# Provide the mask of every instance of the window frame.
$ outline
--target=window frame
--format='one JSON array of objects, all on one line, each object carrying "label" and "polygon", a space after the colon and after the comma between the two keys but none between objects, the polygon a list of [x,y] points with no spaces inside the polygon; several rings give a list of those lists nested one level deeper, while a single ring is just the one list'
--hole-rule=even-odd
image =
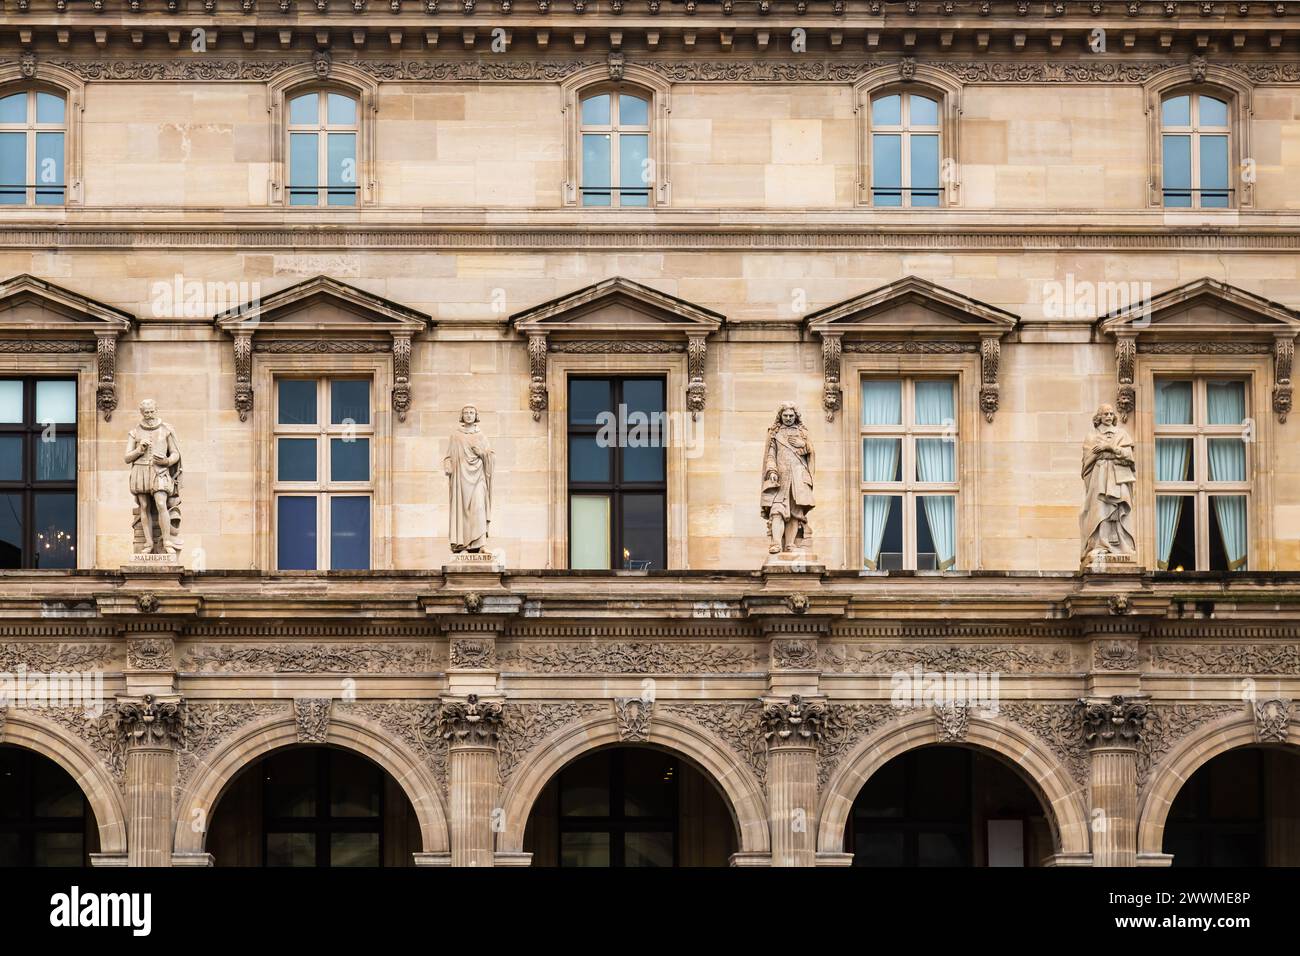
[{"label": "window frame", "polygon": [[[20,91],[48,92],[61,96],[65,102],[64,124],[64,203],[38,206],[33,201],[10,207],[16,209],[59,209],[82,204],[83,150],[82,124],[85,98],[83,81],[68,70],[38,60],[31,66],[31,75],[25,74],[19,62],[0,67],[0,98]],[[34,147],[34,143],[28,146],[29,151]]]},{"label": "window frame", "polygon": [[[867,184],[871,205],[881,208],[940,208],[944,205],[943,170],[943,127],[942,98],[936,95],[927,95],[930,91],[916,88],[900,89],[890,87],[874,93],[868,102],[868,108],[873,115],[869,120],[869,141],[866,147],[870,154],[870,169],[874,180],[875,165],[875,138],[879,135],[897,135],[900,139],[900,183],[898,190],[900,202],[896,205],[887,205],[879,202],[875,193],[892,191],[888,188],[876,187],[871,181]],[[936,172],[938,183],[934,190],[937,203],[931,206],[914,206],[912,194],[916,188],[912,184],[911,144],[914,135],[935,136],[940,147]],[[933,126],[919,126],[911,120],[911,100],[913,96],[920,96],[935,102],[938,124]],[[876,125],[874,119],[874,106],[877,101],[894,96],[900,97],[900,123]],[[927,188],[920,191],[932,191]]]},{"label": "window frame", "polygon": [[[1161,184],[1161,203],[1163,208],[1179,210],[1228,209],[1236,205],[1232,171],[1233,141],[1230,97],[1215,96],[1215,91],[1191,90],[1180,88],[1162,95],[1160,102]],[[1185,136],[1189,138],[1190,185],[1187,189],[1171,189],[1163,181],[1165,165],[1165,139],[1170,136]],[[1205,189],[1202,184],[1201,149],[1204,137],[1225,137],[1227,142],[1225,161],[1228,167],[1225,171],[1227,183],[1226,189]],[[1213,98],[1223,103],[1228,118],[1226,126],[1205,128],[1200,121],[1201,111],[1200,101],[1203,96]],[[1167,102],[1185,96],[1189,98],[1189,124],[1185,126],[1166,126],[1163,119],[1164,107]],[[1203,192],[1226,193],[1226,203],[1221,206],[1202,206]],[[1187,206],[1169,206],[1167,197],[1169,192],[1190,193],[1191,204]]]},{"label": "window frame", "polygon": [[[305,213],[351,212],[378,204],[379,190],[376,175],[378,83],[363,71],[343,64],[331,63],[323,77],[311,62],[279,73],[267,86],[271,164],[268,185],[268,204]],[[334,92],[350,96],[357,102],[356,147],[357,182],[357,202],[353,205],[290,205],[289,100],[311,92],[322,93]]]},{"label": "window frame", "polygon": [[[0,205],[0,209],[9,208],[28,208],[46,206],[58,207],[66,205],[69,188],[67,182],[68,126],[68,100],[63,91],[30,84],[26,89],[0,90],[0,100],[20,94],[25,96],[26,116],[24,122],[11,124],[0,122],[0,134],[21,133],[24,137],[25,148],[24,153],[25,183],[21,184],[24,192],[23,202]],[[60,133],[63,137],[63,184],[42,186],[36,182],[38,175],[37,141],[39,133]],[[57,96],[63,104],[63,121],[59,123],[41,123],[38,118],[38,98],[40,94]],[[40,203],[36,202],[37,192],[59,189],[63,192],[59,203]],[[12,187],[20,184],[3,184],[7,187]]]},{"label": "window frame", "polygon": [[[587,135],[606,134],[610,141],[610,186],[604,189],[584,186],[585,165],[580,158],[578,189],[578,204],[583,210],[607,208],[636,209],[652,207],[657,185],[653,180],[644,187],[624,187],[621,182],[622,139],[624,135],[645,136],[647,143],[646,156],[652,161],[652,170],[657,172],[651,151],[654,133],[653,96],[636,88],[609,83],[594,85],[583,90],[578,97],[578,117],[580,146]],[[582,107],[588,99],[606,95],[610,102],[610,122],[606,124],[585,124],[582,119]],[[644,126],[624,124],[621,115],[621,99],[624,95],[638,98],[646,103],[647,122]],[[586,192],[608,192],[610,202],[606,205],[595,204],[587,205],[584,201]],[[625,205],[623,194],[626,190],[644,192],[645,203],[641,205]]]},{"label": "window frame", "polygon": [[[21,792],[23,814],[14,818],[0,818],[0,833],[18,833],[22,867],[35,867],[35,836],[39,834],[62,833],[75,833],[81,837],[81,866],[90,866],[93,844],[90,823],[94,818],[89,797],[79,781],[60,763],[48,755],[18,744],[5,744],[3,749],[15,753],[22,771],[16,783]],[[41,761],[46,762],[68,777],[81,801],[82,811],[79,816],[39,816],[35,814],[37,769]]]},{"label": "window frame", "polygon": [[[876,68],[870,71],[853,85],[853,100],[857,121],[856,142],[858,179],[854,205],[890,212],[922,210],[935,211],[960,205],[961,167],[961,126],[963,85],[953,77],[925,64],[911,63],[906,78],[898,66]],[[918,93],[938,102],[939,126],[939,204],[929,207],[876,205],[872,196],[873,152],[872,104],[876,98],[896,94]],[[910,168],[903,168],[910,182]]]},{"label": "window frame", "polygon": [[563,812],[563,790],[566,774],[577,762],[597,755],[601,752],[587,753],[557,773],[555,797],[556,835],[556,868],[563,868],[563,837],[565,833],[585,833],[606,834],[610,837],[608,869],[626,866],[626,846],[623,840],[616,841],[614,837],[624,837],[630,833],[667,833],[671,835],[673,850],[673,869],[681,865],[681,803],[680,786],[682,761],[672,753],[660,752],[661,756],[672,761],[671,816],[644,816],[627,814],[625,809],[626,779],[626,755],[630,750],[651,748],[614,747],[606,751],[609,755],[607,782],[610,812],[603,816],[565,816]]},{"label": "window frame", "polygon": [[[329,86],[297,90],[286,97],[286,107],[299,98],[311,96],[317,98],[317,122],[309,125],[293,123],[290,112],[286,111],[285,134],[286,138],[285,155],[287,160],[285,189],[288,205],[293,208],[355,208],[360,205],[362,187],[360,179],[361,102],[359,96]],[[357,182],[352,186],[330,186],[319,181],[322,177],[329,179],[329,139],[332,134],[352,134],[354,143],[353,160]],[[293,174],[292,141],[294,135],[310,134],[316,137],[316,183],[314,187],[292,186]],[[355,120],[352,124],[333,124],[329,122],[329,96],[343,96],[354,104]],[[293,203],[295,194],[305,192],[310,187],[316,194],[314,203]],[[351,192],[354,201],[350,204],[329,202],[331,195],[338,192]]]},{"label": "window frame", "polygon": [[[272,868],[269,863],[269,837],[276,833],[309,834],[315,839],[315,868],[331,868],[329,837],[336,833],[377,833],[377,867],[384,867],[386,807],[384,769],[360,754],[326,746],[313,746],[302,748],[314,758],[316,812],[313,816],[293,817],[272,817],[268,810],[269,777],[265,773],[266,763],[297,748],[273,751],[258,762],[254,771],[262,778],[259,796],[261,801],[260,823],[262,842],[262,868]],[[336,817],[331,814],[332,754],[345,754],[367,765],[378,779],[378,811],[373,816]]]}]

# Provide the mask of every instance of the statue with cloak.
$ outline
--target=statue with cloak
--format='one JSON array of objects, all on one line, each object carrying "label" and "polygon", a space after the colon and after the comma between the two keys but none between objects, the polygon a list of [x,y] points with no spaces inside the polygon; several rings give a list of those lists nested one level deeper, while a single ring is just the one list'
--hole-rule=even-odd
[{"label": "statue with cloak", "polygon": [[814,506],[814,450],[795,403],[785,402],[778,410],[775,422],[768,429],[765,446],[760,514],[767,522],[771,554],[806,551],[811,538],[808,515]]},{"label": "statue with cloak", "polygon": [[490,524],[494,454],[486,437],[481,430],[476,406],[470,404],[462,408],[459,427],[450,437],[447,455],[444,459],[444,470],[449,478],[449,532],[450,546],[453,553],[477,553],[484,550]]},{"label": "statue with cloak", "polygon": [[1080,529],[1082,541],[1082,564],[1088,564],[1100,555],[1123,555],[1131,559],[1137,550],[1132,523],[1133,494],[1136,481],[1133,438],[1119,424],[1114,406],[1102,404],[1093,417],[1093,429],[1083,443],[1082,476],[1085,486],[1085,499],[1080,516]]}]

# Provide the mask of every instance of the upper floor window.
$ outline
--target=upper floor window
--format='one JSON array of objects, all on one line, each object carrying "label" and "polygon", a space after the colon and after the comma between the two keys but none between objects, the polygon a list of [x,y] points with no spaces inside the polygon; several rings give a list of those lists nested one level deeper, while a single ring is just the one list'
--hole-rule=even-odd
[{"label": "upper floor window", "polygon": [[1161,103],[1161,147],[1163,168],[1162,185],[1164,206],[1171,208],[1228,208],[1233,190],[1230,183],[1229,104],[1223,99],[1207,94],[1182,93],[1165,97]]},{"label": "upper floor window", "polygon": [[0,96],[0,205],[63,205],[66,198],[65,166],[66,162],[67,114],[65,97],[55,93],[32,89]]},{"label": "upper floor window", "polygon": [[1246,568],[1249,500],[1251,491],[1250,437],[1252,432],[1247,414],[1247,382],[1240,380],[1200,377],[1161,379],[1155,381],[1156,509],[1157,567],[1170,570],[1238,570]]},{"label": "upper floor window", "polygon": [[871,202],[877,206],[936,207],[940,205],[940,104],[936,99],[917,93],[891,93],[873,98],[871,105]]},{"label": "upper floor window", "polygon": [[863,566],[870,570],[951,570],[957,565],[957,433],[955,380],[946,378],[864,378],[861,384],[861,475]]},{"label": "upper floor window", "polygon": [[288,99],[289,204],[293,206],[357,206],[359,191],[358,160],[359,112],[357,99],[344,93],[323,90],[299,94]]},{"label": "upper floor window", "polygon": [[76,567],[77,408],[76,379],[0,378],[0,568],[71,569]]},{"label": "upper floor window", "polygon": [[581,177],[580,193],[582,206],[648,207],[656,181],[650,151],[650,99],[636,92],[602,91],[583,96],[580,103]]},{"label": "upper floor window", "polygon": [[373,423],[370,379],[350,378],[305,379],[285,377],[276,380],[274,484],[277,568],[281,570],[370,570],[373,486]]}]

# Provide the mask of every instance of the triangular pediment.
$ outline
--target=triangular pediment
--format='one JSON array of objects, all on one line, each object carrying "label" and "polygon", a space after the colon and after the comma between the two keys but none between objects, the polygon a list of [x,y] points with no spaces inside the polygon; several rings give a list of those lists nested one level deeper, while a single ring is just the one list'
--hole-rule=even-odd
[{"label": "triangular pediment", "polygon": [[113,334],[119,335],[129,330],[135,322],[134,315],[28,274],[21,274],[0,283],[0,333],[10,336],[69,336]]},{"label": "triangular pediment", "polygon": [[706,308],[622,277],[615,277],[586,287],[512,315],[509,322],[524,334],[550,334],[555,333],[645,336],[667,334],[706,335],[718,329],[725,321],[724,316]]},{"label": "triangular pediment", "polygon": [[1208,277],[1203,277],[1103,315],[1098,321],[1098,329],[1104,334],[1192,339],[1251,336],[1269,337],[1300,332],[1300,316],[1294,310],[1250,292]]},{"label": "triangular pediment", "polygon": [[1015,328],[1019,320],[1014,314],[916,276],[908,276],[894,282],[817,311],[804,318],[806,327],[817,334],[832,335],[860,332],[879,337],[935,337],[1004,335]]},{"label": "triangular pediment", "polygon": [[262,297],[252,299],[215,315],[214,320],[218,327],[230,331],[293,333],[420,332],[432,322],[428,315],[324,275],[311,278]]}]

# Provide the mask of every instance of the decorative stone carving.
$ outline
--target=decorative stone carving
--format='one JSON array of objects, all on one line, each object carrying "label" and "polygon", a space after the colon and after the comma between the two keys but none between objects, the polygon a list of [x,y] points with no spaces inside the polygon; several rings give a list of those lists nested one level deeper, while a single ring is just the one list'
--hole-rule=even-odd
[{"label": "decorative stone carving", "polygon": [[653,711],[653,701],[639,697],[629,698],[614,698],[613,706],[620,740],[626,742],[648,741]]},{"label": "decorative stone carving", "polygon": [[128,641],[127,648],[128,667],[132,669],[154,671],[168,671],[174,669],[173,654],[173,644],[171,640],[159,638],[148,638],[144,639]]},{"label": "decorative stone carving", "polygon": [[483,599],[481,595],[475,592],[465,593],[463,600],[467,612],[474,614],[481,613],[483,606]]},{"label": "decorative stone carving", "polygon": [[235,333],[234,340],[235,379],[235,405],[241,422],[246,422],[253,408],[254,394],[252,383],[252,337],[250,333]]},{"label": "decorative stone carving", "polygon": [[772,664],[774,668],[787,669],[816,669],[818,656],[815,643],[801,640],[777,640],[772,643]]},{"label": "decorative stone carving", "polygon": [[999,378],[1000,356],[1000,339],[995,336],[983,336],[981,340],[980,348],[981,354],[981,372],[980,405],[986,421],[990,423],[993,421],[1000,402]]},{"label": "decorative stone carving", "polygon": [[502,783],[506,782],[537,744],[563,727],[601,712],[608,714],[608,704],[601,702],[512,703],[504,710],[498,732],[499,773]]},{"label": "decorative stone carving", "polygon": [[1129,596],[1125,594],[1113,594],[1108,597],[1108,609],[1111,614],[1117,616],[1123,616],[1131,613],[1131,602]]},{"label": "decorative stone carving", "polygon": [[137,609],[144,614],[153,614],[158,612],[161,606],[161,600],[154,592],[146,592],[138,596],[136,602]]},{"label": "decorative stone carving", "polygon": [[1199,84],[1205,82],[1208,64],[1205,58],[1200,56],[1194,56],[1190,58],[1189,69],[1192,81]]},{"label": "decorative stone carving", "polygon": [[842,335],[823,335],[822,343],[824,375],[823,392],[823,405],[827,422],[833,421],[836,413],[842,406],[841,366],[842,344]]},{"label": "decorative stone carving", "polygon": [[1134,371],[1136,352],[1136,339],[1129,335],[1121,335],[1116,337],[1116,360],[1118,385],[1116,407],[1122,422],[1127,422],[1135,407]]},{"label": "decorative stone carving", "polygon": [[965,741],[968,732],[970,711],[969,705],[964,703],[935,703],[933,707],[938,741],[942,743],[955,743]]},{"label": "decorative stone carving", "polygon": [[530,384],[529,405],[534,421],[540,421],[543,412],[548,408],[548,396],[546,379],[547,373],[547,336],[543,334],[529,334],[528,339],[528,348],[530,368]]},{"label": "decorative stone carving", "polygon": [[1068,650],[1061,648],[1012,647],[986,644],[959,644],[922,646],[892,646],[830,645],[821,652],[822,669],[835,673],[889,674],[918,667],[926,672],[1050,672],[1068,669],[1071,659]]},{"label": "decorative stone carving", "polygon": [[1285,423],[1292,408],[1292,372],[1295,342],[1294,338],[1280,336],[1275,339],[1274,366],[1273,409],[1280,423]]},{"label": "decorative stone carving", "polygon": [[908,709],[900,709],[886,703],[866,704],[828,704],[826,718],[822,726],[817,758],[819,788],[824,789],[833,771],[861,740],[888,722],[909,713]]},{"label": "decorative stone carving", "polygon": [[1141,744],[1148,714],[1146,701],[1115,695],[1104,701],[1089,701],[1080,699],[1077,704],[1083,727],[1084,742],[1090,747],[1119,746],[1136,748]]},{"label": "decorative stone carving", "polygon": [[480,553],[485,547],[491,518],[494,453],[479,424],[478,411],[474,404],[466,404],[461,411],[459,428],[450,435],[447,456],[443,459],[444,471],[449,479],[449,539],[452,552]]},{"label": "decorative stone carving", "polygon": [[178,754],[175,794],[179,797],[198,768],[205,765],[207,757],[216,750],[225,739],[245,725],[259,719],[284,713],[285,705],[283,701],[250,702],[191,702],[186,707],[184,740]]},{"label": "decorative stone carving", "polygon": [[117,335],[99,334],[96,338],[97,368],[96,403],[106,421],[110,421],[113,412],[117,406],[117,397],[115,377]]},{"label": "decorative stone carving", "polygon": [[785,603],[792,613],[799,615],[803,615],[809,610],[811,603],[806,594],[800,593],[794,593],[786,596]]},{"label": "decorative stone carving", "polygon": [[448,774],[447,770],[448,754],[447,740],[438,733],[439,700],[415,702],[405,701],[365,701],[338,705],[337,713],[341,716],[344,712],[374,722],[391,733],[431,768],[445,796],[447,790]]},{"label": "decorative stone carving", "polygon": [[333,644],[287,644],[251,644],[201,646],[190,651],[183,660],[181,670],[194,673],[317,673],[342,674],[379,673],[423,674],[440,671],[445,661],[428,643],[373,644],[369,643]]},{"label": "decorative stone carving", "polygon": [[293,708],[297,731],[298,742],[322,744],[327,741],[330,716],[331,702],[330,698],[293,698]]},{"label": "decorative stone carving", "polygon": [[36,57],[34,52],[28,50],[21,52],[19,61],[20,67],[20,73],[23,78],[28,79],[34,78],[36,73]]},{"label": "decorative stone carving", "polygon": [[1300,646],[1293,642],[1270,644],[1234,644],[1202,645],[1158,644],[1151,648],[1152,669],[1168,672],[1243,675],[1300,675]]},{"label": "decorative stone carving", "polygon": [[184,702],[178,697],[160,698],[147,693],[141,699],[117,698],[115,728],[125,746],[155,747],[177,745],[182,742],[185,721]]},{"label": "decorative stone carving", "polygon": [[491,668],[495,662],[495,652],[494,643],[489,640],[473,640],[458,639],[451,641],[450,654],[450,666],[454,668],[467,669],[482,669]]},{"label": "decorative stone carving", "polygon": [[767,522],[770,554],[789,554],[807,551],[811,535],[807,514],[815,507],[813,479],[815,456],[812,444],[797,407],[791,402],[784,402],[778,409],[775,422],[768,429],[765,446],[760,514]]},{"label": "decorative stone carving", "polygon": [[1072,779],[1081,786],[1086,786],[1089,778],[1089,755],[1082,736],[1077,704],[1059,703],[1034,703],[1015,701],[1004,701],[999,703],[999,715],[1019,725],[1041,739],[1060,760]]},{"label": "decorative stone carving", "polygon": [[23,665],[29,670],[50,672],[95,669],[106,667],[113,661],[114,648],[107,644],[73,644],[49,642],[0,643],[0,670],[13,671]]},{"label": "decorative stone carving", "polygon": [[1140,791],[1145,788],[1151,772],[1177,743],[1189,734],[1209,724],[1227,717],[1242,714],[1241,704],[1157,704],[1149,707],[1146,724],[1137,758],[1137,782]]},{"label": "decorative stone carving", "polygon": [[314,71],[319,79],[325,79],[329,77],[332,65],[332,57],[328,50],[316,50],[312,56],[312,62]]},{"label": "decorative stone carving", "polygon": [[1253,711],[1256,741],[1260,743],[1284,743],[1288,741],[1291,700],[1284,698],[1253,700]]},{"label": "decorative stone carving", "polygon": [[1112,405],[1102,404],[1093,417],[1093,430],[1084,441],[1082,475],[1085,486],[1085,500],[1080,516],[1080,530],[1083,544],[1081,562],[1085,567],[1113,559],[1123,562],[1132,562],[1137,549],[1132,523],[1133,492],[1136,481],[1133,438],[1119,425],[1117,413]]},{"label": "decorative stone carving", "polygon": [[126,762],[125,741],[117,729],[117,705],[109,703],[100,715],[90,714],[82,707],[43,708],[38,713],[40,718],[52,722],[82,739],[99,757],[121,790],[125,790],[125,766]]},{"label": "decorative stone carving", "polygon": [[394,383],[391,392],[391,404],[400,422],[404,422],[412,403],[410,383],[410,368],[412,340],[409,334],[394,333],[391,348],[393,357]]},{"label": "decorative stone carving", "polygon": [[764,738],[770,746],[793,744],[815,745],[820,739],[827,713],[826,704],[819,701],[805,701],[799,694],[793,694],[788,701],[778,701],[766,703],[760,716],[764,727]]},{"label": "decorative stone carving", "polygon": [[481,701],[477,694],[471,694],[463,701],[444,701],[438,713],[436,732],[451,744],[465,744],[490,745],[496,742],[501,723],[503,710],[501,703],[490,701]]},{"label": "decorative stone carving", "polygon": [[130,466],[129,489],[136,502],[133,517],[136,553],[177,554],[183,546],[179,536],[181,517],[181,455],[173,427],[158,419],[156,402],[146,398],[140,403],[141,423],[129,432],[125,462]]},{"label": "decorative stone carving", "polygon": [[688,381],[687,390],[687,407],[691,414],[693,420],[698,420],[699,413],[705,409],[707,387],[704,378],[705,363],[707,352],[707,344],[706,337],[702,335],[690,335],[687,341]]},{"label": "decorative stone carving", "polygon": [[1117,641],[1112,641],[1102,644],[1098,644],[1094,650],[1094,666],[1096,670],[1113,671],[1133,671],[1138,669],[1139,663],[1138,647],[1131,642]]},{"label": "decorative stone carving", "polygon": [[547,673],[652,674],[728,674],[751,673],[761,670],[764,662],[751,647],[707,643],[599,641],[595,642],[554,644],[518,643],[496,648],[501,667]]},{"label": "decorative stone carving", "polygon": [[622,81],[624,74],[624,54],[616,51],[611,51],[608,56],[607,62],[610,80],[616,82]]},{"label": "decorative stone carving", "polygon": [[660,707],[663,711],[684,716],[710,731],[727,743],[743,762],[749,766],[761,785],[766,783],[768,758],[766,741],[761,718],[762,708],[759,702],[718,704],[702,703],[673,703],[660,702]]}]

